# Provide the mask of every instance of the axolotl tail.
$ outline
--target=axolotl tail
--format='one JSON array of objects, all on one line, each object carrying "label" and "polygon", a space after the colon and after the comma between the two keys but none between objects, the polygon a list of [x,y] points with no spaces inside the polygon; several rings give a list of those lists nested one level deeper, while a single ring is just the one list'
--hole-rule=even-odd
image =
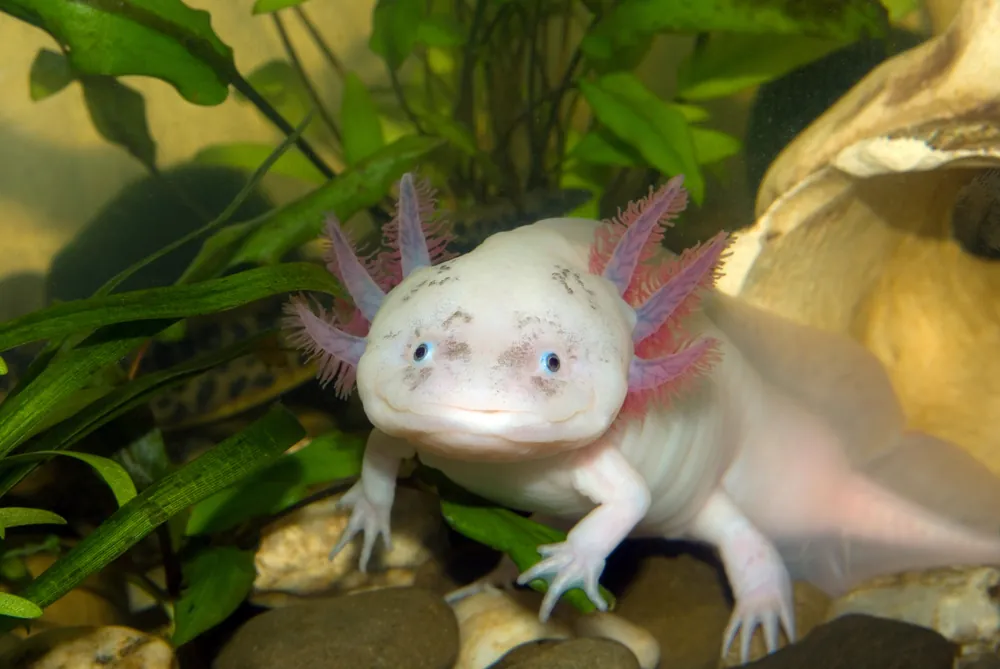
[{"label": "axolotl tail", "polygon": [[921,433],[904,432],[893,447],[854,471],[838,489],[817,521],[816,533],[780,538],[775,542],[793,578],[808,580],[835,597],[868,578],[905,571],[939,567],[986,564],[1000,565],[1000,480],[983,465],[952,444]]}]

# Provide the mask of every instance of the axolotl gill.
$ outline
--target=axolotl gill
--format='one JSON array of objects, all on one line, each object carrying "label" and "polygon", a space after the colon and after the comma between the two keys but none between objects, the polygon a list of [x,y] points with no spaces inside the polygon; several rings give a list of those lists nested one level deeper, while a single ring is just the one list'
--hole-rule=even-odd
[{"label": "axolotl gill", "polygon": [[761,627],[769,651],[777,648],[782,627],[788,640],[796,638],[791,579],[806,579],[835,596],[870,576],[937,566],[1000,563],[1000,481],[959,448],[924,434],[909,432],[887,375],[874,356],[849,339],[796,324],[713,290],[729,241],[724,232],[678,256],[661,247],[663,231],[687,205],[681,177],[676,177],[611,220],[549,219],[495,234],[467,254],[448,258],[429,188],[409,174],[401,178],[396,216],[387,232],[387,251],[361,258],[333,218],[328,220],[328,265],[353,298],[353,307],[327,314],[301,295],[290,300],[287,323],[294,343],[320,358],[320,377],[344,397],[356,386],[372,426],[359,480],[340,501],[351,517],[331,556],[362,533],[361,569],[365,568],[378,536],[390,545],[389,519],[400,462],[415,455],[470,491],[501,504],[562,522],[569,530],[564,542],[537,547],[542,559],[516,579],[523,584],[542,577],[549,585],[538,616],[545,621],[562,593],[579,586],[599,609],[607,608],[597,586],[608,556],[626,537],[657,537],[705,542],[717,549],[734,597],[734,610],[721,647],[725,654],[739,633],[744,661],[755,629]]}]

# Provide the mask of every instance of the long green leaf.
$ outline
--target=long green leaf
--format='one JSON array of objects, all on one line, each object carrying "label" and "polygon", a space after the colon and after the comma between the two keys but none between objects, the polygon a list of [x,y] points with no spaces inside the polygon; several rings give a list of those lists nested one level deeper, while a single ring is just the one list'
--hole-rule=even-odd
[{"label": "long green leaf", "polygon": [[307,0],[256,0],[252,10],[252,14],[258,14],[271,13],[286,8],[303,4]]},{"label": "long green leaf", "polygon": [[362,209],[375,205],[384,197],[399,178],[444,143],[441,139],[416,136],[405,136],[388,145],[317,190],[267,216],[253,230],[241,249],[229,263],[229,268],[242,263],[259,264],[274,264],[290,251],[320,235],[326,213],[335,213],[342,222]]},{"label": "long green leaf", "polygon": [[33,376],[27,386],[0,403],[0,456],[5,455],[42,429],[55,411],[104,369],[116,363],[145,341],[172,325],[176,319],[151,321],[141,321],[103,329],[90,337],[76,348],[56,355],[40,372]]},{"label": "long green leaf", "polygon": [[253,550],[240,550],[228,545],[200,550],[193,558],[183,564],[183,575],[186,585],[175,605],[175,627],[171,642],[176,647],[183,645],[224,620],[235,611],[251,591],[256,577]]},{"label": "long green leaf", "polygon": [[30,462],[34,462],[46,460],[53,456],[59,455],[75,458],[91,466],[95,471],[105,482],[113,492],[119,507],[123,506],[133,499],[137,493],[135,486],[126,470],[114,460],[96,455],[71,451],[36,451],[29,454],[21,454],[7,457],[0,460],[0,467],[15,466]]},{"label": "long green leaf", "polygon": [[228,310],[269,296],[292,291],[314,291],[337,295],[342,294],[336,279],[323,267],[309,263],[288,263],[276,266],[258,268],[220,278],[193,284],[141,290],[62,303],[34,312],[0,325],[0,351],[33,341],[56,338],[71,333],[123,322],[157,319],[183,318]]},{"label": "long green leaf", "polygon": [[117,76],[136,75],[152,77],[168,82],[188,101],[202,105],[217,105],[227,98],[229,86],[236,72],[231,49],[212,31],[209,12],[193,9],[178,0],[0,0],[0,10],[12,15],[48,32],[57,42],[64,46],[74,70],[83,74]]},{"label": "long green leaf", "polygon": [[343,138],[344,157],[348,165],[355,165],[384,147],[384,136],[378,111],[365,85],[355,72],[349,72],[345,75],[343,96],[340,113],[340,122]]},{"label": "long green leaf", "polygon": [[[478,542],[507,554],[522,572],[541,560],[541,556],[536,549],[540,545],[558,543],[565,540],[566,534],[521,516],[505,508],[453,501],[441,498],[441,509],[446,522],[458,532]],[[563,599],[582,612],[591,612],[597,609],[581,589],[575,588],[563,594]],[[541,579],[536,579],[528,585],[539,592],[546,592],[547,584]],[[615,598],[601,586],[601,593],[611,610],[614,606]]]},{"label": "long green leaf", "polygon": [[[171,517],[219,490],[228,486],[266,465],[305,436],[305,432],[294,416],[283,407],[277,406],[242,432],[224,441],[184,467],[156,482],[120,509],[28,585],[19,595],[42,607],[46,607],[67,593],[89,575],[103,568]],[[0,623],[0,632],[12,629],[17,620],[3,619]]]},{"label": "long green leaf", "polygon": [[383,58],[390,70],[396,71],[412,52],[417,43],[418,29],[424,15],[424,2],[420,0],[377,0],[372,15],[372,30],[369,42],[369,48]]},{"label": "long green leaf", "polygon": [[844,45],[843,41],[796,35],[716,35],[683,61],[677,71],[679,95],[687,100],[702,100],[722,97],[774,79],[823,56]]},{"label": "long green leaf", "polygon": [[0,539],[5,538],[6,530],[13,527],[32,525],[46,525],[51,524],[66,525],[66,520],[57,514],[46,510],[40,509],[17,507],[2,507],[0,511]]},{"label": "long green leaf", "polygon": [[6,616],[17,619],[31,619],[43,616],[43,611],[38,605],[31,601],[22,597],[8,593],[0,593],[0,615]]},{"label": "long green leaf", "polygon": [[[30,453],[47,450],[61,450],[69,447],[92,432],[135,407],[146,403],[154,396],[224,363],[247,354],[263,339],[273,335],[274,331],[264,331],[246,340],[197,357],[168,369],[144,375],[108,393],[83,410],[44,433],[36,440],[26,445],[25,452]],[[36,468],[38,463],[31,463],[0,472],[0,498]]]},{"label": "long green leaf", "polygon": [[630,73],[618,73],[605,76],[593,82],[580,81],[580,89],[597,118],[619,138],[632,147],[645,158],[648,163],[667,176],[684,175],[685,185],[695,202],[701,203],[704,195],[704,180],[698,162],[688,122],[683,112],[664,101],[647,89],[638,78]]},{"label": "long green leaf", "polygon": [[844,0],[840,2],[790,2],[786,0],[690,0],[624,0],[602,18],[583,39],[581,46],[585,54],[592,59],[607,60],[617,53],[639,44],[649,35],[670,32],[690,33],[719,32],[764,35],[801,35],[845,41],[852,41],[867,35],[879,37],[886,35],[888,24],[886,9],[876,0]]},{"label": "long green leaf", "polygon": [[225,531],[251,519],[276,514],[306,497],[309,486],[353,477],[359,474],[366,440],[358,436],[333,431],[313,439],[306,447],[280,457],[273,464],[236,484],[207,498],[191,509],[185,532],[191,536]]}]

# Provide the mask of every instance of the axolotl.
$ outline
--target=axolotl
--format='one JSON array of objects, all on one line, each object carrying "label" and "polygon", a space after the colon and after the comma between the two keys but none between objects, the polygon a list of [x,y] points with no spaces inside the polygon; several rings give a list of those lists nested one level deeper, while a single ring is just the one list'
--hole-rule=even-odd
[{"label": "axolotl", "polygon": [[661,247],[663,231],[687,205],[681,177],[676,177],[611,220],[548,219],[493,235],[467,254],[448,259],[429,188],[409,174],[402,179],[386,252],[361,258],[334,218],[328,222],[329,264],[353,298],[353,314],[326,313],[298,295],[287,306],[294,342],[320,359],[320,376],[343,396],[355,386],[372,425],[359,480],[341,499],[351,518],[331,557],[359,533],[364,535],[359,567],[365,568],[378,536],[390,545],[389,519],[400,462],[415,455],[465,488],[499,504],[562,521],[570,528],[564,542],[537,547],[542,559],[516,579],[523,584],[540,577],[549,584],[538,615],[544,621],[563,592],[579,586],[599,610],[607,608],[597,585],[609,554],[628,536],[704,541],[717,549],[734,597],[734,610],[721,647],[725,654],[741,629],[741,656],[747,658],[751,636],[761,626],[769,651],[777,649],[781,628],[789,640],[796,638],[791,579],[807,579],[834,596],[875,575],[936,566],[1000,563],[1000,482],[962,450],[924,434],[909,432],[887,375],[873,355],[847,338],[796,324],[714,290],[729,242],[725,232],[678,256]]}]

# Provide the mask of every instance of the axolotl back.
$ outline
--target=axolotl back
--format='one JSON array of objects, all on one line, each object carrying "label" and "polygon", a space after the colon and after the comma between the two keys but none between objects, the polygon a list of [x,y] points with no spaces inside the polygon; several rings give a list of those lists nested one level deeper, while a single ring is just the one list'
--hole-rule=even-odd
[{"label": "axolotl back", "polygon": [[[360,531],[363,569],[379,536],[390,542],[389,520],[399,463],[414,454],[469,489],[494,501],[564,521],[571,528],[564,542],[538,548],[543,559],[518,577],[520,584],[542,577],[550,583],[539,615],[544,620],[564,591],[579,586],[603,609],[597,583],[609,553],[629,535],[698,539],[717,547],[737,602],[722,648],[724,653],[741,628],[744,658],[754,629],[762,625],[769,649],[777,647],[779,627],[795,638],[790,573],[810,580],[834,594],[867,576],[919,567],[1000,562],[997,512],[984,515],[989,534],[972,530],[954,520],[981,500],[1000,503],[1000,484],[952,447],[922,435],[903,435],[902,418],[888,381],[873,357],[852,343],[799,327],[709,292],[728,241],[722,234],[676,258],[665,256],[659,244],[664,227],[686,204],[678,178],[608,223],[554,219],[495,235],[465,256],[446,260],[440,239],[424,220],[431,208],[408,174],[402,182],[390,254],[359,260],[335,222],[330,226],[330,267],[349,289],[357,309],[352,320],[339,324],[298,297],[289,309],[297,343],[321,357],[322,375],[345,393],[355,375],[364,408],[373,425],[359,481],[341,500],[353,513],[333,555]],[[876,464],[888,453],[919,453],[920,461],[960,473],[934,511],[917,503],[896,469]],[[863,476],[858,465],[867,465],[880,476]]]}]

